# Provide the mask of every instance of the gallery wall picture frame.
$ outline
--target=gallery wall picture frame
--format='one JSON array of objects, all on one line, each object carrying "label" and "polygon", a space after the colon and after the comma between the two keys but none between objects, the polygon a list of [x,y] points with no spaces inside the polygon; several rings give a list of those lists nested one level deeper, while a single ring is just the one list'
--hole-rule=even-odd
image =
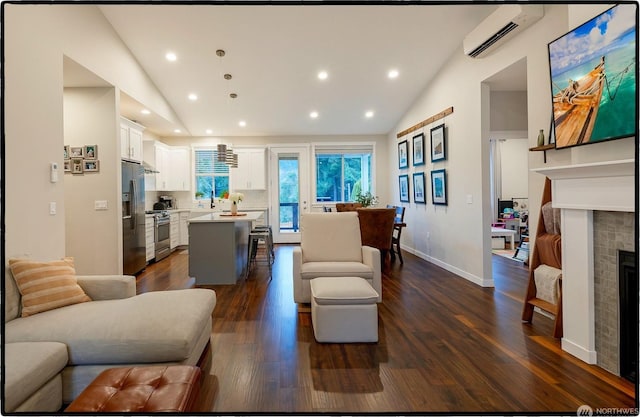
[{"label": "gallery wall picture frame", "polygon": [[421,133],[413,137],[413,166],[425,165],[424,154],[424,133]]},{"label": "gallery wall picture frame", "polygon": [[447,193],[446,170],[444,169],[431,171],[431,181],[432,197],[432,201],[434,205],[447,205]]},{"label": "gallery wall picture frame", "polygon": [[400,169],[407,168],[409,167],[408,141],[406,140],[405,140],[398,143],[398,165]]},{"label": "gallery wall picture frame", "polygon": [[70,146],[69,149],[69,154],[71,158],[83,158],[84,156],[84,147],[80,146]]},{"label": "gallery wall picture frame", "polygon": [[400,201],[403,202],[410,202],[409,189],[409,179],[408,175],[400,175],[399,178],[399,187]]},{"label": "gallery wall picture frame", "polygon": [[83,165],[83,171],[86,172],[99,172],[99,160],[89,160],[85,159]]},{"label": "gallery wall picture frame", "polygon": [[435,162],[447,159],[446,150],[446,145],[445,124],[440,125],[435,127],[430,130],[431,148],[431,161]]},{"label": "gallery wall picture frame", "polygon": [[69,160],[65,160],[64,162],[63,160],[64,172],[71,172],[71,161]]},{"label": "gallery wall picture frame", "polygon": [[70,149],[69,145],[65,145],[64,148],[64,160],[67,161],[70,159]]},{"label": "gallery wall picture frame", "polygon": [[425,181],[424,172],[413,173],[413,179],[414,201],[417,203],[422,204],[426,204]]},{"label": "gallery wall picture frame", "polygon": [[71,172],[74,174],[83,174],[84,169],[83,165],[83,161],[85,161],[81,158],[71,158]]},{"label": "gallery wall picture frame", "polygon": [[96,160],[98,157],[98,145],[85,145],[84,148],[84,158],[90,160]]}]

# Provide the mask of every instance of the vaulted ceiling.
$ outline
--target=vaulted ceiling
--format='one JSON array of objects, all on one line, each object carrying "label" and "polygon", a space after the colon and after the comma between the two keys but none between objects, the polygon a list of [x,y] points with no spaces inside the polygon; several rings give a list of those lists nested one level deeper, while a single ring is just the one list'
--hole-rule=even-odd
[{"label": "vaulted ceiling", "polygon": [[[220,136],[370,134],[385,134],[390,131],[453,53],[462,53],[462,39],[498,6],[489,4],[461,4],[444,5],[228,5],[198,5],[116,4],[98,6],[181,120],[182,132],[173,132],[175,127],[140,113],[144,104],[128,100],[122,111],[162,136]],[[168,52],[176,54],[175,62],[165,59]],[[327,71],[326,80],[317,78],[320,71]],[[387,77],[390,70],[399,72],[396,78]],[[223,57],[216,55],[217,49],[226,51]],[[190,93],[198,96],[195,100],[189,98]]]}]

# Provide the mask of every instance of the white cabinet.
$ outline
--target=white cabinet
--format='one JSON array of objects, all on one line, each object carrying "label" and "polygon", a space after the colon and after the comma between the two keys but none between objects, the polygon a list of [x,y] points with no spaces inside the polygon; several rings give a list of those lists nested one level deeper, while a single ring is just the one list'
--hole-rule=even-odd
[{"label": "white cabinet", "polygon": [[146,261],[148,262],[155,258],[155,231],[154,216],[146,216],[145,225],[145,230],[146,252]]},{"label": "white cabinet", "polygon": [[188,220],[190,216],[190,212],[186,211],[182,211],[179,215],[179,236],[180,234],[179,245],[181,246],[189,244],[188,225]]},{"label": "white cabinet", "polygon": [[190,152],[188,148],[176,147],[170,147],[168,154],[168,159],[169,165],[167,170],[169,175],[168,181],[169,191],[188,191],[190,188]]},{"label": "white cabinet", "polygon": [[179,213],[172,213],[170,216],[170,249],[174,249],[175,247],[179,246],[180,236],[180,217]]},{"label": "white cabinet", "polygon": [[190,150],[186,147],[172,147],[156,141],[144,142],[145,162],[154,167],[157,173],[153,174],[147,174],[145,177],[147,191],[190,191],[190,178],[191,174],[190,165]]},{"label": "white cabinet", "polygon": [[238,154],[238,167],[230,169],[231,190],[266,190],[266,148],[235,148],[234,152]]},{"label": "white cabinet", "polygon": [[121,138],[121,158],[138,162],[143,161],[143,147],[142,134],[144,127],[136,123],[124,118],[121,118],[120,130]]}]

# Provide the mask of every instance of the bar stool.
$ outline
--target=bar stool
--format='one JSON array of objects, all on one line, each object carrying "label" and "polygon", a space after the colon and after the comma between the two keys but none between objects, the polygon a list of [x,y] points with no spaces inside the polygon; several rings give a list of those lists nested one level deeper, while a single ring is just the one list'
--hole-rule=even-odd
[{"label": "bar stool", "polygon": [[265,241],[265,245],[270,248],[271,254],[271,263],[273,263],[275,259],[275,254],[273,240],[273,236],[272,229],[270,225],[258,225],[253,228],[252,231],[263,231],[267,230],[269,232],[268,241]]},{"label": "bar stool", "polygon": [[269,269],[269,280],[272,280],[272,266],[275,258],[274,253],[272,232],[270,226],[260,226],[253,228],[249,234],[248,249],[248,262],[247,273],[245,279],[247,279],[252,268],[256,264],[257,260],[258,245],[261,240],[265,243],[265,249],[266,259]]}]

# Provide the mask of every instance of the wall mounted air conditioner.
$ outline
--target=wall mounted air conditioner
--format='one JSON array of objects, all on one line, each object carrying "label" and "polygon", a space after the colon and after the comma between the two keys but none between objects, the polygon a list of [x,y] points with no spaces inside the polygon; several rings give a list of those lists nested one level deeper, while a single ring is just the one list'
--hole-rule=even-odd
[{"label": "wall mounted air conditioner", "polygon": [[543,17],[544,13],[543,5],[524,5],[513,4],[509,5],[503,5],[499,7],[463,39],[463,49],[465,54],[474,58],[479,58],[486,55],[508,39]]}]

